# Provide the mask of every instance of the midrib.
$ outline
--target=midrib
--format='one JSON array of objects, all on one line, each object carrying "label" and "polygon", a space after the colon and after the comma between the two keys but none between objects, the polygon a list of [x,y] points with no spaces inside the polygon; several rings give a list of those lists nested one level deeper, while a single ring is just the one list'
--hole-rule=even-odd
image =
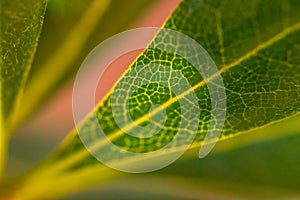
[{"label": "midrib", "polygon": [[109,139],[112,140],[119,136],[121,134],[123,134],[123,131],[128,131],[132,129],[136,124],[140,124],[144,122],[145,121],[149,120],[149,116],[151,117],[155,115],[163,109],[161,108],[165,108],[169,106],[174,103],[177,99],[180,99],[184,97],[193,91],[196,90],[205,85],[205,83],[210,81],[220,74],[221,74],[236,66],[237,66],[244,61],[249,59],[260,51],[283,39],[290,34],[300,29],[300,22],[298,23],[293,25],[286,28],[282,31],[270,39],[260,44],[255,48],[241,57],[235,61],[227,65],[225,65],[220,69],[219,73],[217,73],[213,75],[209,78],[200,82],[192,87],[188,90],[177,96],[170,99],[159,107],[158,107],[147,114],[144,115],[137,120],[136,119],[135,124],[131,123],[124,127],[122,127],[122,130],[118,129],[118,130],[110,134]]}]

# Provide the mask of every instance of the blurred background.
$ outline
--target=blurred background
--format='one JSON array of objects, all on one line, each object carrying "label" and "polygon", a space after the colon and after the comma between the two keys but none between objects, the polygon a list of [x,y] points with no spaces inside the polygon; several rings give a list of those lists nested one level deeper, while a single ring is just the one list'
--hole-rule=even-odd
[{"label": "blurred background", "polygon": [[[300,198],[300,146],[300,136],[297,129],[299,118],[290,118],[286,124],[276,124],[248,135],[242,135],[228,141],[218,143],[212,153],[204,159],[198,159],[196,150],[188,151],[193,156],[185,156],[168,167],[156,172],[140,175],[134,175],[91,188],[60,199],[215,199],[259,199],[263,198],[282,199],[295,199]],[[89,19],[97,21],[94,29],[87,29],[78,51],[73,54],[76,58],[75,62],[67,63],[63,72],[57,73],[57,82],[53,83],[36,102],[40,107],[34,108],[28,108],[28,112],[24,111],[27,120],[21,120],[21,128],[16,131],[10,144],[7,174],[14,174],[23,172],[38,162],[57,147],[62,140],[74,126],[72,114],[72,88],[75,75],[82,61],[92,49],[102,41],[111,36],[125,30],[141,27],[160,27],[179,2],[179,0],[112,0],[99,19]],[[52,57],[74,31],[85,31],[76,28],[84,16],[88,15],[87,11],[92,1],[72,0],[49,0],[43,29],[38,50],[34,62],[30,79],[34,79],[35,74],[45,73],[43,66],[47,66],[47,60]],[[118,78],[142,50],[121,56],[109,67],[99,82],[96,100],[100,100],[109,90]],[[279,135],[272,140],[265,139],[267,134]],[[282,138],[281,132],[287,132]]]}]

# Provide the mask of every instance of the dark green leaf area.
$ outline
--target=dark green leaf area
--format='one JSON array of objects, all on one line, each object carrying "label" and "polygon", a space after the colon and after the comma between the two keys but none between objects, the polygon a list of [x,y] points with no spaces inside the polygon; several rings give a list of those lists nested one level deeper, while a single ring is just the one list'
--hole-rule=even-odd
[{"label": "dark green leaf area", "polygon": [[36,49],[39,35],[41,30],[45,8],[46,0],[29,0],[21,1],[22,0],[13,1],[5,0],[1,2],[0,37],[1,38],[0,45],[1,58],[0,61],[0,75],[1,93],[2,109],[1,111],[4,118],[8,118],[14,113],[23,91]]}]

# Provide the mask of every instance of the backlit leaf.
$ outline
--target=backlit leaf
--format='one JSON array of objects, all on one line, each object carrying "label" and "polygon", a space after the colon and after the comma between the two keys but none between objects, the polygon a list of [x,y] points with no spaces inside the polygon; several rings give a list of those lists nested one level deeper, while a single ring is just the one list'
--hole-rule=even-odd
[{"label": "backlit leaf", "polygon": [[26,1],[18,0],[15,1],[5,0],[0,1],[0,50],[1,54],[0,55],[0,175],[5,161],[7,142],[10,132],[9,125],[14,120],[18,113],[17,113],[24,89],[25,85],[37,46],[40,33],[42,26],[46,4],[46,0],[40,0],[36,1],[32,0],[24,0]]},{"label": "backlit leaf", "polygon": [[[211,56],[219,70],[224,81],[227,101],[226,120],[220,139],[226,139],[288,118],[299,114],[300,108],[300,4],[295,0],[261,1],[257,0],[249,1],[235,0],[234,2],[227,0],[184,0],[165,23],[164,28],[172,29],[188,35],[199,43]],[[172,92],[158,84],[149,84],[138,89],[131,98],[130,116],[137,122],[145,127],[144,132],[152,132],[145,125],[150,123],[149,114],[154,116],[161,114],[162,110],[155,112],[148,109],[155,104],[161,104],[167,112],[167,119],[165,125],[159,133],[149,139],[141,139],[127,135],[118,127],[112,114],[111,99],[112,90],[100,104],[95,108],[98,120],[91,119],[92,113],[87,117],[78,128],[88,137],[94,138],[93,144],[95,152],[101,152],[101,144],[106,142],[95,138],[98,122],[112,143],[120,148],[120,152],[128,151],[138,153],[143,153],[159,149],[171,141],[180,129],[180,121],[184,116],[180,115],[181,106],[178,100],[187,96],[183,95],[175,96]],[[150,47],[143,52],[131,66],[132,70],[148,63],[156,63],[168,66],[177,71],[193,86],[191,91],[197,95],[201,116],[197,133],[192,147],[200,147],[210,123],[212,109],[210,99],[211,93],[208,89],[207,84],[187,59],[169,51],[161,50],[169,45],[176,49],[176,39],[159,32],[153,41]],[[89,154],[79,138],[76,130],[74,130],[56,153],[41,166],[40,177],[43,173],[54,174],[58,173],[55,183],[61,178],[62,183],[70,178],[76,180],[80,177],[82,185],[103,181],[107,178],[116,175],[115,171],[104,167],[94,157]],[[133,165],[142,160],[121,158],[109,151],[105,151],[111,163],[118,162],[119,165]],[[166,159],[171,150],[180,150],[182,144],[179,142],[160,155]],[[129,69],[120,80],[128,78],[132,75]],[[29,186],[23,190],[25,197],[33,187]],[[77,188],[80,186],[71,184],[65,188]],[[129,124],[127,131],[136,124]],[[45,186],[52,184],[44,182]],[[208,80],[213,81],[213,76]],[[120,99],[125,98],[121,94]],[[61,176],[63,171],[65,177]]]},{"label": "backlit leaf", "polygon": [[8,123],[10,119],[16,110],[25,86],[31,64],[32,64],[35,51],[36,51],[38,39],[41,30],[45,9],[46,1],[44,0],[35,1],[31,0],[23,1],[13,1],[5,0],[1,2],[1,74],[0,78],[1,94],[1,114],[5,123]]},{"label": "backlit leaf", "polygon": [[[183,1],[164,26],[179,31],[188,35],[200,43],[209,53],[219,68],[225,84],[227,100],[227,116],[221,139],[229,138],[235,134],[267,124],[299,113],[300,105],[300,91],[299,82],[300,78],[299,55],[299,31],[300,27],[298,7],[294,5],[292,1],[275,1],[271,6],[267,3],[253,1],[245,3],[238,2],[232,6],[230,2],[224,1],[220,2],[216,1]],[[198,134],[193,145],[200,145],[210,121],[209,115],[211,110],[209,101],[209,94],[207,88],[201,84],[203,82],[199,74],[195,74],[194,70],[185,59],[179,58],[171,52],[165,52],[155,49],[147,49],[131,67],[142,65],[146,62],[172,64],[172,68],[177,69],[192,84],[199,99],[198,103],[203,113]],[[99,104],[96,110],[100,125],[107,135],[120,131],[119,127],[115,124],[110,105],[110,95]],[[113,142],[132,151],[138,151],[143,147],[145,152],[148,148],[152,148],[163,134],[159,135],[149,143],[139,144],[142,140],[130,137],[130,143],[123,143],[129,137],[121,133]],[[137,99],[141,106],[134,109],[145,111],[131,113],[132,118],[138,119],[148,114],[148,110],[143,107],[148,102],[143,99]],[[91,134],[96,129],[92,129],[88,117],[81,127],[87,134]],[[153,102],[156,98],[149,98],[150,104],[164,103],[172,99],[172,95],[168,95],[159,102]],[[175,102],[164,109],[177,110],[179,105]],[[68,152],[72,148],[72,144],[78,144],[77,139],[64,149]],[[164,36],[158,35],[154,41],[164,41]],[[242,9],[244,14],[237,18],[238,12]],[[192,20],[201,12],[198,20]],[[166,91],[157,89],[163,95]],[[79,149],[77,145],[71,150]],[[279,13],[274,17],[273,12]],[[230,8],[232,12],[225,12]],[[173,135],[177,130],[175,126]],[[260,18],[263,12],[263,20]],[[87,162],[92,158],[86,158]],[[151,94],[149,87],[144,89],[149,90]],[[145,128],[145,132],[150,131]],[[73,151],[70,151],[72,157]]]}]

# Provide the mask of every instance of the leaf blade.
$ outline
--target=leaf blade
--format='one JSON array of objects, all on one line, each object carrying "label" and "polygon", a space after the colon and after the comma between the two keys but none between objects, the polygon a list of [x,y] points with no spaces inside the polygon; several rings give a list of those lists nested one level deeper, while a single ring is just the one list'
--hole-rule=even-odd
[{"label": "leaf blade", "polygon": [[5,119],[11,117],[11,110],[15,110],[16,105],[20,100],[35,52],[43,20],[44,13],[45,11],[46,1],[44,0],[37,2],[27,0],[27,2],[21,1],[16,2],[6,1],[1,2],[2,10],[1,8],[2,17],[1,30],[2,34],[1,47],[1,72],[2,104],[3,114]]},{"label": "leaf blade", "polygon": [[[246,63],[246,67],[242,65],[250,59],[254,59],[255,63],[259,60],[256,53],[261,52],[268,54],[273,45],[277,48],[289,49],[291,44],[287,43],[284,37],[293,38],[293,42],[299,43],[297,37],[299,34],[300,22],[291,25],[281,30],[279,29],[272,34],[273,36],[265,41],[256,45],[253,49],[241,56],[236,60],[225,65],[222,65],[220,55],[218,59],[218,54],[211,54],[217,62],[225,81],[226,90],[230,100],[244,102],[245,105],[235,114],[234,105],[230,102],[227,121],[223,133],[223,137],[231,137],[230,135],[238,132],[247,130],[249,128],[261,126],[275,120],[275,121],[286,117],[290,115],[297,115],[299,112],[299,102],[296,100],[299,99],[299,89],[297,86],[297,82],[299,79],[299,70],[297,58],[295,58],[294,71],[285,70],[281,71],[285,78],[287,83],[279,86],[282,88],[276,88],[276,84],[280,84],[280,80],[271,74],[265,73],[265,82],[275,80],[275,88],[269,88],[267,92],[264,83],[260,83],[257,96],[253,97],[251,93],[255,94],[255,91],[244,91],[244,96],[242,98],[243,93],[231,89],[236,85],[242,81],[247,79],[249,69],[248,66],[253,64]],[[104,105],[109,106],[109,94],[106,99],[99,105],[98,110],[100,112],[99,116],[111,116],[111,110],[103,107]],[[237,79],[238,83],[234,82],[230,76],[236,72],[231,71],[226,72],[232,68],[236,68],[238,73],[235,74],[241,74],[241,78]],[[109,129],[113,131],[110,132],[112,139],[115,135],[119,135],[120,131],[114,123]],[[259,105],[265,102],[255,101],[255,99],[266,99],[270,101],[266,103],[266,111],[260,110]],[[202,81],[194,85],[193,90],[203,86],[204,82]],[[266,64],[272,65],[271,68],[278,63],[273,60]],[[249,120],[245,117],[252,117],[261,118],[261,120]],[[243,121],[238,121],[239,123],[234,125],[234,129],[230,128],[232,123],[233,125],[238,118]],[[274,117],[271,119],[264,119],[267,114]],[[258,72],[261,65],[256,65],[256,68]],[[109,121],[113,121],[113,118],[109,118],[104,124]],[[284,52],[276,56],[282,57],[285,52]],[[147,119],[146,115],[143,115],[144,119],[141,123]],[[296,53],[297,48],[290,48]],[[168,21],[165,27],[172,27],[172,24],[168,26]],[[236,88],[246,90],[248,87]],[[291,94],[286,94],[289,92],[289,88],[291,88]],[[292,103],[294,109],[289,109]],[[238,72],[243,69],[246,73]],[[197,141],[201,141],[201,137],[198,137]],[[250,88],[250,90],[255,90],[258,88]],[[216,42],[220,37],[216,36]],[[167,102],[171,102],[175,99],[171,99]],[[285,66],[280,66],[277,68],[282,68]],[[258,111],[263,111],[261,115]],[[283,116],[278,116],[280,112]],[[277,97],[280,101],[276,102]],[[150,53],[146,51],[144,54]],[[265,62],[262,66],[266,66]],[[275,108],[277,112],[273,112]],[[254,116],[250,114],[254,112]],[[79,142],[75,142],[78,146]],[[284,92],[286,96],[282,95]],[[231,60],[229,57],[227,60]],[[226,80],[230,80],[227,83]],[[269,108],[268,105],[272,105]]]},{"label": "leaf blade", "polygon": [[2,174],[6,157],[7,140],[9,139],[10,131],[8,127],[10,123],[14,120],[20,106],[20,102],[22,97],[29,72],[37,46],[40,33],[41,32],[46,5],[46,0],[32,1],[33,0],[21,1],[9,1],[3,0],[0,5],[1,13],[1,45],[0,50],[1,54],[0,67],[0,174]]}]

